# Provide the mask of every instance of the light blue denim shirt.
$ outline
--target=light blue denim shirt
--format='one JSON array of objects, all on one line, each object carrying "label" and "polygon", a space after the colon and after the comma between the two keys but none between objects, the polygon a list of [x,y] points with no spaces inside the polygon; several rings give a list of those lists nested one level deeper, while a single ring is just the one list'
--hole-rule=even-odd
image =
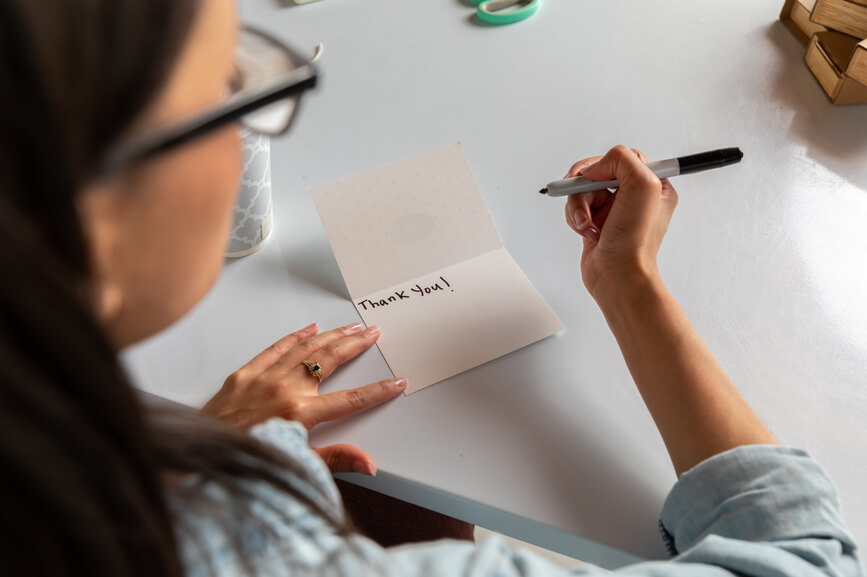
[{"label": "light blue denim shirt", "polygon": [[[669,561],[647,562],[624,568],[614,574],[654,577],[716,577],[749,576],[761,577],[864,576],[854,542],[841,517],[836,489],[821,467],[802,450],[773,446],[746,446],[712,457],[680,476],[660,512],[660,527],[673,558]],[[411,577],[464,577],[584,575],[612,575],[606,571],[584,567],[568,572],[527,551],[511,552],[504,542],[493,537],[481,545],[447,540],[385,549],[361,535],[339,536],[328,522],[301,501],[260,482],[249,482],[247,495],[230,495],[214,484],[198,483],[194,478],[185,480],[183,490],[203,491],[217,507],[195,507],[178,490],[170,496],[182,561],[189,577],[222,576],[377,575]],[[285,477],[300,493],[334,515],[343,516],[340,495],[326,466],[308,446],[306,430],[297,423],[274,419],[251,430],[253,435],[293,456],[305,468],[311,481],[302,481],[296,474]]]}]

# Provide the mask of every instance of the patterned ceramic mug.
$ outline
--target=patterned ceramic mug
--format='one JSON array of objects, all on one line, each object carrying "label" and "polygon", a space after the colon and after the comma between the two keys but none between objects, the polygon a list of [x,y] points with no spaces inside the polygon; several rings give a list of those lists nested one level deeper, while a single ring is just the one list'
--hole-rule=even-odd
[{"label": "patterned ceramic mug", "polygon": [[253,133],[247,130],[242,130],[243,163],[241,179],[234,211],[228,246],[224,255],[228,258],[237,258],[251,254],[263,246],[270,237],[272,225],[270,145],[268,136]]}]

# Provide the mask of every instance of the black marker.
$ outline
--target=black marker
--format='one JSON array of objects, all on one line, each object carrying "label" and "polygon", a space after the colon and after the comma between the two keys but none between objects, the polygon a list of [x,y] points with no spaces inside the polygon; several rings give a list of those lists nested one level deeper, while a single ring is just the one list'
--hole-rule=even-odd
[{"label": "black marker", "polygon": [[[717,168],[737,163],[742,159],[743,154],[739,148],[725,148],[672,159],[650,162],[646,164],[659,179]],[[620,186],[617,180],[603,181],[594,181],[581,176],[551,182],[538,192],[553,197],[557,197],[583,193]]]}]

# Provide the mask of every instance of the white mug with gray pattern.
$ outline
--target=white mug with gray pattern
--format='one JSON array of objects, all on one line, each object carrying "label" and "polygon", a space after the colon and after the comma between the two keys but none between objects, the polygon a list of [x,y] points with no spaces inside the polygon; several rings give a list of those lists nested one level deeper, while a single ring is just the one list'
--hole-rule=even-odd
[{"label": "white mug with gray pattern", "polygon": [[242,173],[237,198],[233,212],[233,218],[228,245],[225,254],[226,258],[238,258],[251,254],[263,246],[270,237],[272,225],[271,176],[269,137],[243,129],[241,133],[243,153]]}]

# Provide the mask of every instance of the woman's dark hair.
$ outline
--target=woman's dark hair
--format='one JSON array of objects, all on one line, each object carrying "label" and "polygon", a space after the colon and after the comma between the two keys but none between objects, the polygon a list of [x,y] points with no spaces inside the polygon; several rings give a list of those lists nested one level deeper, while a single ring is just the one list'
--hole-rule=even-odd
[{"label": "woman's dark hair", "polygon": [[86,247],[75,200],[106,151],[140,118],[167,80],[195,18],[199,0],[0,0],[0,269],[7,278],[0,283],[0,575],[176,576],[182,573],[162,480],[166,474],[195,472],[238,493],[244,479],[260,479],[302,498],[274,472],[280,467],[301,474],[291,459],[245,435],[187,413],[162,413],[147,418],[117,361],[116,353],[94,315],[85,291],[90,274]]}]

